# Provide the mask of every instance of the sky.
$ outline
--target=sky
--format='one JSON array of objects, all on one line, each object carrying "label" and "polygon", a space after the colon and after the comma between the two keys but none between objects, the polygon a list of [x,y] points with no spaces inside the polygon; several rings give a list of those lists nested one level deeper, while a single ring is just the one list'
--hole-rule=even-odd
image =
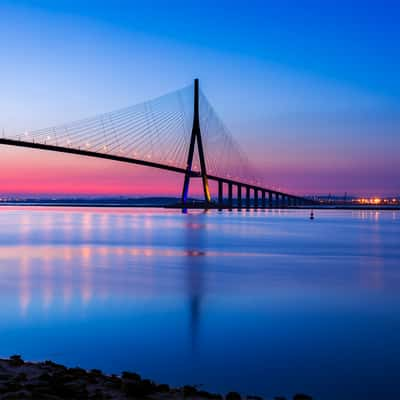
[{"label": "sky", "polygon": [[[396,195],[400,193],[400,104],[399,5],[394,1],[251,1],[247,2],[217,1],[148,1],[0,0],[0,128],[8,135],[67,122],[133,105],[185,86],[199,77],[202,90],[251,160],[265,185],[298,194]],[[147,168],[69,155],[3,146],[0,150],[0,194],[63,195],[180,195],[183,177]],[[194,185],[194,194],[200,185]]]}]

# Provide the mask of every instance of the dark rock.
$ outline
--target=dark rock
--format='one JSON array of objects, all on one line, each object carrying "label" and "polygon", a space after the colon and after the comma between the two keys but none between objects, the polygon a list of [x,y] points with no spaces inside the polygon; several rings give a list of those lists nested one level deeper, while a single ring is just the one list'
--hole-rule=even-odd
[{"label": "dark rock", "polygon": [[39,380],[49,382],[52,378],[48,373],[45,373],[41,374],[38,378]]},{"label": "dark rock", "polygon": [[31,391],[35,389],[36,388],[41,386],[38,381],[30,381],[24,385],[24,389],[29,390],[27,391]]},{"label": "dark rock", "polygon": [[147,396],[156,392],[156,385],[150,381],[146,379],[147,380],[137,381],[127,381],[129,380],[124,381],[122,387],[124,392],[129,396],[137,397],[144,396],[142,397]]},{"label": "dark rock", "polygon": [[20,390],[22,391],[8,393],[3,396],[2,399],[3,400],[15,400],[13,399],[24,400],[30,399],[32,398],[32,394],[29,392],[25,390]]},{"label": "dark rock", "polygon": [[46,360],[43,364],[46,366],[51,367],[55,369],[67,370],[68,369],[64,366],[60,364],[58,364],[50,360]]},{"label": "dark rock", "polygon": [[286,400],[286,398],[282,396],[277,396],[273,398],[275,399],[273,400]]},{"label": "dark rock", "polygon": [[101,389],[96,389],[94,393],[93,394],[89,396],[89,400],[103,400],[107,399],[107,396],[103,393]]},{"label": "dark rock", "polygon": [[0,383],[0,394],[2,393],[6,393],[8,390],[8,386],[6,384]]},{"label": "dark rock", "polygon": [[185,385],[183,388],[183,393],[185,397],[190,396],[188,397],[196,395],[198,391],[196,387],[188,385]]},{"label": "dark rock", "polygon": [[170,391],[170,389],[169,385],[165,384],[160,384],[158,385],[157,386],[157,391],[160,393],[166,393]]},{"label": "dark rock", "polygon": [[197,392],[197,396],[202,398],[209,399],[222,399],[222,396],[220,395],[215,394],[202,390],[201,390]]},{"label": "dark rock", "polygon": [[18,382],[12,381],[10,381],[6,383],[7,389],[10,392],[16,392],[22,389],[22,387]]},{"label": "dark rock", "polygon": [[226,395],[225,399],[228,400],[241,400],[241,397],[239,393],[235,392],[230,392]]},{"label": "dark rock", "polygon": [[7,393],[2,396],[2,400],[19,400],[20,398],[18,392],[10,392],[12,393]]},{"label": "dark rock", "polygon": [[23,361],[21,355],[12,355],[11,357],[10,355],[10,360],[18,360]]},{"label": "dark rock", "polygon": [[263,400],[263,398],[259,396],[249,395],[251,396],[247,396],[246,399],[249,400]]},{"label": "dark rock", "polygon": [[32,399],[35,400],[63,400],[62,398],[57,395],[56,395],[49,393],[44,393],[33,391],[32,392]]},{"label": "dark rock", "polygon": [[21,382],[26,381],[27,377],[26,373],[20,372],[22,373],[20,373],[16,376],[16,380],[19,382]]},{"label": "dark rock", "polygon": [[123,372],[122,373],[122,377],[123,379],[127,379],[135,381],[139,381],[141,380],[141,376],[139,374],[126,371],[125,371]]},{"label": "dark rock", "polygon": [[122,380],[118,377],[115,375],[113,375],[109,377],[106,377],[106,380],[104,384],[107,387],[111,389],[120,389],[122,384]]},{"label": "dark rock", "polygon": [[6,373],[1,373],[0,376],[0,381],[8,381],[13,378],[13,375]]},{"label": "dark rock", "polygon": [[64,384],[65,387],[71,391],[76,392],[80,392],[85,390],[86,388],[86,383],[83,381],[75,381],[73,382],[69,382]]},{"label": "dark rock", "polygon": [[61,377],[58,377],[49,382],[48,393],[56,395],[66,399],[87,399],[88,395],[88,391],[87,391],[85,382],[80,380],[77,381],[67,382]]},{"label": "dark rock", "polygon": [[30,389],[32,394],[32,397],[35,399],[40,399],[44,398],[49,395],[55,396],[55,395],[48,385],[44,386],[35,386],[34,388]]},{"label": "dark rock", "polygon": [[98,384],[100,380],[101,376],[102,375],[94,375],[90,372],[86,378],[88,384]]},{"label": "dark rock", "polygon": [[293,400],[312,400],[312,397],[305,394],[296,394],[293,396]]},{"label": "dark rock", "polygon": [[24,361],[22,359],[20,355],[13,355],[11,356],[10,357],[10,365],[13,366],[20,366],[24,365]]},{"label": "dark rock", "polygon": [[74,367],[76,368],[69,368],[68,370],[69,374],[70,374],[75,377],[85,377],[87,376],[87,372],[83,369],[79,367]]},{"label": "dark rock", "polygon": [[68,373],[66,373],[60,372],[62,373],[57,373],[53,374],[52,379],[57,381],[66,383],[75,381],[77,379],[85,379],[85,375],[81,376],[80,375],[76,376],[72,374]]},{"label": "dark rock", "polygon": [[103,374],[101,370],[97,369],[91,369],[90,372],[90,374],[97,376],[102,376]]}]

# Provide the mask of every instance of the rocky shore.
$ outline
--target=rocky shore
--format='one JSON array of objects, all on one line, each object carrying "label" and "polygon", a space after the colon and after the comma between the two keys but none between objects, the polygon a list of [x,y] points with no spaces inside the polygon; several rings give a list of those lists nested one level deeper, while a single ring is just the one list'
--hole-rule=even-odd
[{"label": "rocky shore", "polygon": [[[50,361],[38,362],[26,362],[18,354],[6,359],[0,359],[0,400],[28,399],[39,400],[59,400],[64,399],[75,400],[102,400],[111,399],[115,400],[130,399],[176,400],[180,399],[195,400],[213,399],[218,400],[259,400],[263,398],[256,396],[241,397],[237,392],[230,392],[224,396],[203,391],[193,386],[186,386],[179,388],[172,388],[165,384],[158,384],[147,379],[142,379],[138,374],[130,372],[123,372],[121,376],[104,374],[100,370],[94,369],[88,371],[78,367],[68,368]],[[309,396],[302,394],[293,395],[293,400],[313,400]],[[275,400],[290,400],[283,397],[275,397]]]}]

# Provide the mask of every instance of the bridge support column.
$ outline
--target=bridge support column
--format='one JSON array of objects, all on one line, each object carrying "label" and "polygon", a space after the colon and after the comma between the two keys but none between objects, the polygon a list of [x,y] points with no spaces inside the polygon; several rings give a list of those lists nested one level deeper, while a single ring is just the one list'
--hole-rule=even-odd
[{"label": "bridge support column", "polygon": [[258,189],[254,188],[254,208],[257,209],[258,207]]},{"label": "bridge support column", "polygon": [[223,203],[223,182],[220,180],[218,180],[218,206],[221,207],[222,207]]},{"label": "bridge support column", "polygon": [[262,194],[262,208],[266,208],[266,193],[263,189]]},{"label": "bridge support column", "polygon": [[232,210],[233,202],[233,187],[232,183],[228,183],[228,200],[229,210]]},{"label": "bridge support column", "polygon": [[248,211],[250,208],[250,187],[248,186],[246,186],[246,207]]},{"label": "bridge support column", "polygon": [[237,185],[237,206],[239,210],[242,208],[242,185],[238,184],[240,185]]},{"label": "bridge support column", "polygon": [[208,178],[206,168],[206,164],[203,147],[200,127],[199,106],[199,83],[198,79],[195,79],[194,84],[194,106],[193,123],[188,155],[185,177],[183,186],[181,199],[182,205],[185,208],[187,202],[191,175],[195,144],[197,139],[197,143],[203,187],[206,208],[211,203],[211,199],[208,182]]},{"label": "bridge support column", "polygon": [[281,197],[279,193],[276,193],[276,205],[279,209],[281,206]]},{"label": "bridge support column", "polygon": [[272,195],[273,197],[272,192],[268,192],[268,196],[269,208],[272,208],[273,202],[272,197]]}]

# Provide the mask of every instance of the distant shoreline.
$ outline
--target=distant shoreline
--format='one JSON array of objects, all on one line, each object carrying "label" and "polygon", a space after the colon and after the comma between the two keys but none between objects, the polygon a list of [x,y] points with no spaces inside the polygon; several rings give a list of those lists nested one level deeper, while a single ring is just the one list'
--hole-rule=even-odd
[{"label": "distant shoreline", "polygon": [[[234,207],[214,205],[207,207],[200,203],[190,204],[184,207],[178,204],[169,203],[165,204],[155,203],[123,202],[111,202],[103,201],[99,202],[93,201],[61,201],[55,200],[53,201],[20,201],[0,202],[0,207],[20,206],[23,207],[70,207],[93,208],[143,208],[184,209],[199,209],[222,210],[238,210],[239,208],[235,206]],[[255,210],[259,211],[268,210],[340,210],[354,210],[377,211],[396,211],[400,210],[400,205],[393,206],[391,205],[382,206],[376,205],[333,205],[317,205],[295,206],[274,207],[258,208],[250,207],[249,210]],[[246,211],[247,207],[241,207],[239,210]]]}]

